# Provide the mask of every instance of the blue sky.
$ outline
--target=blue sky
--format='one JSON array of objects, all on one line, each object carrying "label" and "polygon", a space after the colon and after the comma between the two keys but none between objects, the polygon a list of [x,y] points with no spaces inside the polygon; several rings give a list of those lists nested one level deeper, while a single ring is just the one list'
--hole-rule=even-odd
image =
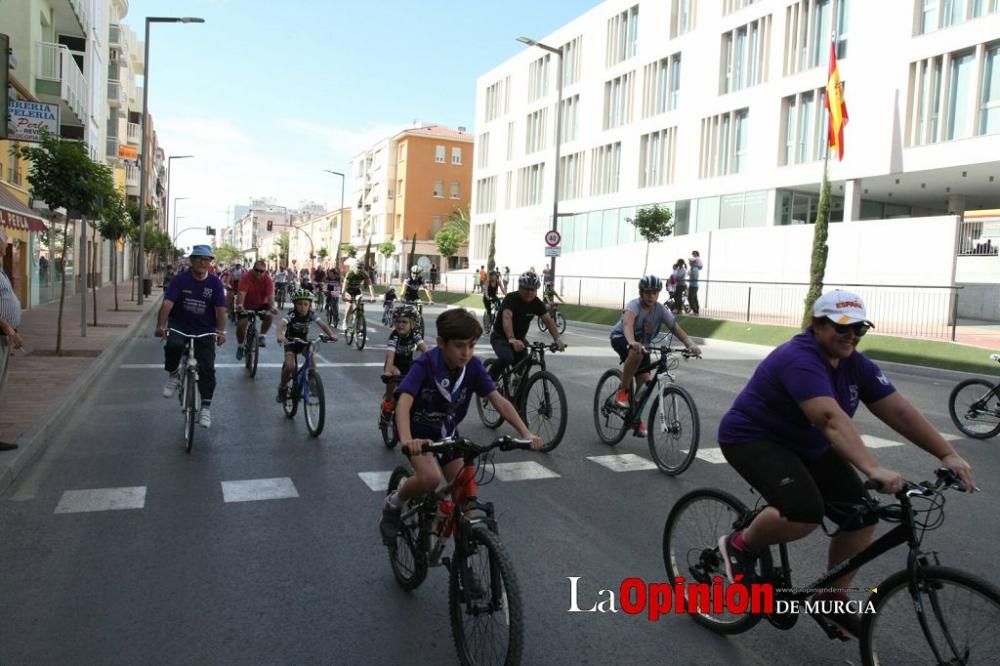
[{"label": "blue sky", "polygon": [[[410,125],[416,119],[474,130],[475,80],[525,47],[514,40],[520,34],[541,38],[599,3],[595,0],[508,0],[497,3],[382,0],[131,0],[126,22],[142,39],[145,16],[199,16],[206,24],[155,24],[151,25],[149,109],[166,155],[194,154],[196,159],[174,160],[171,196],[193,197],[177,203],[178,228],[225,225],[227,208],[248,202],[251,196],[274,197],[279,204],[294,207],[307,200],[335,207],[340,203],[340,180],[321,169],[346,172],[352,156],[377,140]],[[195,231],[181,239],[182,246],[201,241]]]}]

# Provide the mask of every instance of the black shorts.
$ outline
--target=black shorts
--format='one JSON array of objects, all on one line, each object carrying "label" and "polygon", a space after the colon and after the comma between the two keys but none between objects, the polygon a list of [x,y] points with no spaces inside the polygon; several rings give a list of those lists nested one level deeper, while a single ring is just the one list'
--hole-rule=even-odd
[{"label": "black shorts", "polygon": [[292,342],[284,345],[284,350],[286,353],[301,354],[305,351],[306,345],[300,342]]},{"label": "black shorts", "polygon": [[[623,337],[615,337],[611,338],[611,346],[618,354],[620,358],[620,362],[624,363],[627,359],[629,352],[629,345],[626,339]],[[640,364],[640,368],[650,365],[650,355],[648,351],[643,353],[643,357]]]},{"label": "black shorts", "polygon": [[824,515],[846,531],[854,531],[878,522],[877,516],[869,515],[862,520],[857,519],[853,506],[870,497],[854,468],[831,447],[815,460],[805,460],[790,449],[774,442],[758,441],[748,443],[721,445],[721,450],[728,463],[772,506],[787,520],[800,523],[820,524]]},{"label": "black shorts", "polygon": [[346,294],[352,298],[357,297],[361,295],[361,288],[346,288]]}]

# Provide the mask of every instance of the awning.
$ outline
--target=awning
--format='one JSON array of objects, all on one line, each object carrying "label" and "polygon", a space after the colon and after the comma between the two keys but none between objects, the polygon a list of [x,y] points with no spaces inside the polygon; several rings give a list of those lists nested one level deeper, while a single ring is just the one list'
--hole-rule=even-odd
[{"label": "awning", "polygon": [[45,222],[4,187],[0,185],[0,225],[23,231],[42,232],[48,231]]}]

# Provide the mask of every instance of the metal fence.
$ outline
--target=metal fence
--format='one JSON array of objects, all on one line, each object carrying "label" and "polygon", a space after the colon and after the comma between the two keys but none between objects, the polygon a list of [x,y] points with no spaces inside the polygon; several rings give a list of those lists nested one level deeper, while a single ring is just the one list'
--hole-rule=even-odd
[{"label": "metal fence", "polygon": [[958,245],[958,256],[997,256],[1000,249],[1000,220],[994,219],[981,221],[971,220],[964,220],[959,224]]},{"label": "metal fence", "polygon": [[[857,293],[864,300],[869,316],[876,325],[875,334],[944,339],[954,339],[960,286],[845,284],[824,284],[824,290],[843,289]],[[789,326],[800,326],[809,283],[719,280],[699,280],[700,317]],[[556,278],[557,293],[569,304],[623,309],[627,303],[638,296],[638,280],[634,277],[604,277],[564,275]],[[444,291],[470,293],[478,277],[468,273],[447,273],[441,276],[438,288]],[[516,275],[511,273],[512,286],[516,288]]]}]

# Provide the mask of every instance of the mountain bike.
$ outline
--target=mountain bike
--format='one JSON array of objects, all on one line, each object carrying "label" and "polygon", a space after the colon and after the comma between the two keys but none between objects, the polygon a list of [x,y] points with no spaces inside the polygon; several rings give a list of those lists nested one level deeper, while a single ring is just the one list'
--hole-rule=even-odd
[{"label": "mountain bike", "polygon": [[185,448],[187,453],[191,452],[193,445],[196,422],[198,418],[198,393],[197,389],[198,373],[198,364],[195,354],[195,339],[210,337],[216,338],[217,334],[213,332],[195,335],[188,334],[173,328],[168,328],[167,334],[174,333],[187,339],[187,343],[178,368],[183,375],[178,396],[184,420],[184,428]]},{"label": "mountain bike", "polygon": [[[949,411],[952,421],[961,432],[970,438],[987,439],[1000,434],[1000,386],[984,379],[972,378],[963,381],[956,385],[949,397]],[[1000,363],[1000,354],[991,354],[989,358]]]},{"label": "mountain bike", "polygon": [[237,319],[248,318],[249,320],[242,346],[243,350],[243,358],[247,372],[250,378],[254,378],[257,371],[259,356],[259,339],[260,335],[257,329],[257,318],[263,319],[267,313],[262,311],[250,310],[241,310],[237,315]]},{"label": "mountain bike", "polygon": [[[897,503],[882,505],[876,497],[850,507],[859,521],[870,516],[898,525],[871,543],[866,549],[826,573],[805,588],[793,588],[787,545],[778,544],[779,560],[775,565],[769,548],[762,551],[756,566],[758,580],[774,585],[774,599],[801,601],[897,546],[908,544],[907,565],[874,587],[868,600],[876,612],[863,615],[859,642],[862,664],[968,664],[995,663],[1000,650],[1000,589],[978,577],[953,568],[941,566],[936,552],[920,550],[925,533],[943,525],[944,489],[965,490],[954,472],[944,468],[937,470],[935,482],[907,483],[895,497]],[[730,493],[714,489],[699,489],[682,496],[670,510],[663,532],[663,559],[670,581],[677,577],[707,584],[722,578],[722,587],[728,586],[724,563],[718,548],[718,539],[748,525],[764,506],[751,510]],[[731,613],[696,604],[692,619],[718,634],[744,633],[764,618],[784,631],[795,625],[799,616],[793,613]],[[821,615],[809,613],[830,638],[846,638],[842,632]]]},{"label": "mountain bike", "polygon": [[308,432],[314,437],[318,437],[322,432],[325,421],[325,396],[322,380],[314,365],[314,346],[316,342],[331,342],[330,338],[322,334],[310,340],[305,340],[298,338],[288,338],[289,342],[300,343],[305,346],[302,355],[302,361],[300,365],[296,354],[296,367],[282,403],[283,411],[287,418],[293,419],[297,411],[299,402],[303,402],[303,412]]},{"label": "mountain bike", "polygon": [[[523,359],[504,369],[496,380],[497,388],[501,395],[511,401],[530,431],[539,435],[544,441],[543,452],[550,452],[559,445],[567,427],[567,401],[564,389],[556,376],[546,370],[545,351],[555,352],[559,350],[555,344],[548,345],[537,341],[526,345],[527,353]],[[503,417],[486,397],[476,396],[476,406],[483,424],[492,429],[499,427],[504,421]],[[494,357],[483,362],[488,372],[497,361]],[[534,366],[540,367],[539,371],[531,373]]]},{"label": "mountain bike", "polygon": [[680,365],[678,354],[687,359],[693,355],[690,351],[662,346],[649,350],[657,357],[636,370],[635,376],[654,370],[650,378],[640,390],[642,394],[637,400],[637,391],[633,385],[629,393],[629,406],[621,407],[615,401],[617,389],[621,385],[622,373],[618,368],[608,369],[599,380],[594,397],[593,409],[595,429],[602,442],[611,446],[617,445],[630,427],[638,435],[646,404],[652,399],[648,420],[647,436],[650,453],[657,467],[667,475],[679,475],[688,468],[696,456],[700,435],[700,420],[694,400],[688,392],[676,383],[672,373]]},{"label": "mountain bike", "polygon": [[[379,428],[385,446],[390,449],[394,448],[398,441],[398,433],[396,429],[394,417],[395,413],[395,399],[393,402],[393,410],[387,413],[382,411],[380,405]],[[397,386],[402,380],[402,375],[392,374],[381,374],[381,381],[388,386]]]},{"label": "mountain bike", "polygon": [[346,329],[345,333],[346,339],[348,345],[354,344],[359,351],[363,349],[366,343],[367,337],[367,326],[364,310],[365,298],[359,296],[354,299],[354,307],[350,315],[346,321]]},{"label": "mountain bike", "polygon": [[[566,320],[564,315],[560,312],[556,303],[546,304],[546,306],[549,314],[552,318],[560,335],[566,332]],[[536,319],[538,328],[540,332],[545,332],[548,330],[542,317],[537,317]]]},{"label": "mountain bike", "polygon": [[502,302],[500,298],[495,296],[487,298],[490,304],[489,310],[484,309],[482,320],[483,331],[488,335],[492,330],[496,318],[499,314]]},{"label": "mountain bike", "polygon": [[[423,452],[455,452],[461,454],[465,465],[447,487],[428,495],[403,502],[398,535],[394,543],[388,547],[390,563],[397,582],[406,590],[416,589],[425,579],[429,568],[443,564],[449,572],[448,594],[450,621],[455,644],[461,664],[520,663],[523,639],[522,607],[519,589],[511,560],[497,534],[497,523],[493,503],[481,502],[477,496],[479,482],[483,484],[489,454],[496,449],[503,451],[530,449],[530,440],[501,436],[487,446],[480,446],[462,437],[423,445]],[[390,477],[388,492],[392,494],[412,473],[407,466],[398,466]],[[448,540],[454,536],[453,557],[442,557]]]}]

